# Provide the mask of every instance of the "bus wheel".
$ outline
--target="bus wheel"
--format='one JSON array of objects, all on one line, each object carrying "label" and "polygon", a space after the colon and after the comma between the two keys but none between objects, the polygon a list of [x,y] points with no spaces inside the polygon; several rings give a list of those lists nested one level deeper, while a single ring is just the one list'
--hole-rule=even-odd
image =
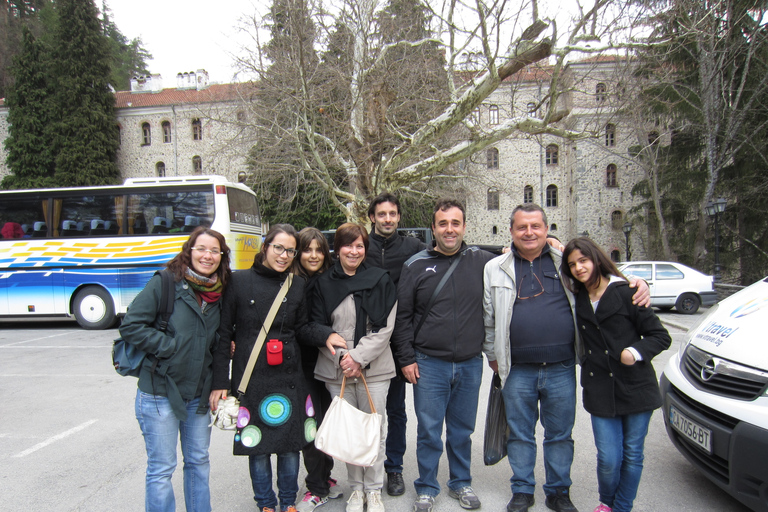
[{"label": "bus wheel", "polygon": [[110,327],[115,323],[116,319],[112,297],[107,291],[98,286],[89,286],[80,290],[75,296],[73,306],[75,316],[79,325],[85,329],[94,330],[106,329]]}]

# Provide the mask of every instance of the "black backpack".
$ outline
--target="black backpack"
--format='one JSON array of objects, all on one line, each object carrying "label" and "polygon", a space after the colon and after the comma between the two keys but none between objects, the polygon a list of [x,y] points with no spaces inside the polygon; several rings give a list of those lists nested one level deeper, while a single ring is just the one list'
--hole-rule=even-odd
[{"label": "black backpack", "polygon": [[[145,358],[149,357],[154,360],[152,370],[156,370],[158,359],[119,338],[113,341],[112,355],[113,365],[118,374],[125,376],[139,377],[142,365]],[[156,321],[158,330],[165,332],[174,307],[175,291],[174,277],[172,273],[166,269],[156,272],[162,277],[161,299]]]}]

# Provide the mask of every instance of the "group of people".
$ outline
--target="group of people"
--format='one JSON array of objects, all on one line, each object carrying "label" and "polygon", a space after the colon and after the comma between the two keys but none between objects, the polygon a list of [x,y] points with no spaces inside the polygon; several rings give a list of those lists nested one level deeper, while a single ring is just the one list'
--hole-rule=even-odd
[{"label": "group of people", "polygon": [[[581,362],[584,407],[590,412],[598,454],[599,512],[631,510],[642,471],[644,441],[652,411],[662,405],[650,359],[669,346],[669,336],[649,307],[648,287],[641,279],[628,283],[604,252],[588,238],[575,239],[563,247],[548,236],[545,211],[532,203],[516,207],[511,216],[512,249],[501,257],[465,244],[465,207],[457,200],[438,200],[433,212],[434,247],[429,248],[416,239],[397,234],[401,206],[396,196],[386,193],[375,198],[367,211],[373,227],[369,233],[360,224],[344,223],[335,232],[333,259],[325,238],[315,227],[297,231],[287,223],[272,226],[251,269],[233,273],[229,270],[229,249],[219,232],[197,227],[167,269],[177,278],[174,310],[166,331],[158,329],[155,317],[161,297],[161,277],[153,277],[128,310],[120,330],[124,339],[148,353],[141,372],[136,399],[136,414],[147,448],[146,511],[175,510],[171,478],[176,466],[176,441],[180,438],[184,462],[184,492],[187,511],[211,511],[208,481],[209,414],[230,394],[236,394],[244,375],[251,374],[240,402],[233,454],[247,455],[254,496],[260,511],[309,512],[344,493],[332,477],[333,459],[316,449],[312,440],[333,397],[344,391],[344,399],[362,411],[371,412],[368,393],[377,411],[384,411],[379,456],[371,468],[347,464],[348,512],[383,512],[382,489],[392,496],[404,495],[403,458],[406,448],[406,383],[412,384],[417,430],[416,511],[431,512],[441,487],[437,477],[444,430],[449,469],[448,494],[464,509],[478,509],[482,503],[472,488],[471,451],[485,353],[492,370],[500,375],[510,434],[507,446],[512,475],[508,512],[525,512],[534,504],[535,426],[540,417],[544,429],[545,495],[548,508],[561,512],[577,511],[569,496],[576,400],[575,366]],[[306,468],[306,493],[297,504],[300,451]],[[258,348],[251,373],[247,368],[261,331],[268,342]],[[277,496],[273,489],[272,454],[277,456]]]}]

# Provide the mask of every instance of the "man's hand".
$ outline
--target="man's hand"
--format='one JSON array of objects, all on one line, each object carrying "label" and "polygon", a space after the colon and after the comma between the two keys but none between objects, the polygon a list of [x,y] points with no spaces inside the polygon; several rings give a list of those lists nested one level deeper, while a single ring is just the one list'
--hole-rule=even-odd
[{"label": "man's hand", "polygon": [[489,367],[491,368],[494,373],[498,373],[498,362],[495,360],[491,361],[490,359],[488,362]]},{"label": "man's hand", "polygon": [[629,286],[633,288],[637,288],[636,293],[632,296],[633,304],[643,307],[650,307],[650,294],[649,287],[646,281],[642,279],[638,278],[634,278],[629,281]]},{"label": "man's hand", "polygon": [[546,241],[551,247],[560,251],[560,252],[564,251],[565,246],[558,240],[557,239],[552,237],[547,237]]},{"label": "man's hand", "polygon": [[340,348],[347,349],[347,344],[343,337],[336,333],[332,333],[326,340],[326,346],[333,356],[336,352],[335,347]]},{"label": "man's hand", "polygon": [[419,377],[418,363],[413,363],[402,368],[403,374],[409,383],[413,384],[417,384]]}]

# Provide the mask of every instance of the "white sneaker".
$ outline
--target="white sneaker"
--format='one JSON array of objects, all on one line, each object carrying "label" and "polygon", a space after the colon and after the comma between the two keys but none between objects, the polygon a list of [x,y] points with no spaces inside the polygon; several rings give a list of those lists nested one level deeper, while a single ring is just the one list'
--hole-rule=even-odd
[{"label": "white sneaker", "polygon": [[364,499],[365,497],[363,491],[359,490],[353,490],[351,495],[348,501],[347,500],[346,512],[363,512],[364,508]]},{"label": "white sneaker", "polygon": [[381,498],[381,491],[371,491],[367,493],[367,512],[385,512],[385,508]]}]

